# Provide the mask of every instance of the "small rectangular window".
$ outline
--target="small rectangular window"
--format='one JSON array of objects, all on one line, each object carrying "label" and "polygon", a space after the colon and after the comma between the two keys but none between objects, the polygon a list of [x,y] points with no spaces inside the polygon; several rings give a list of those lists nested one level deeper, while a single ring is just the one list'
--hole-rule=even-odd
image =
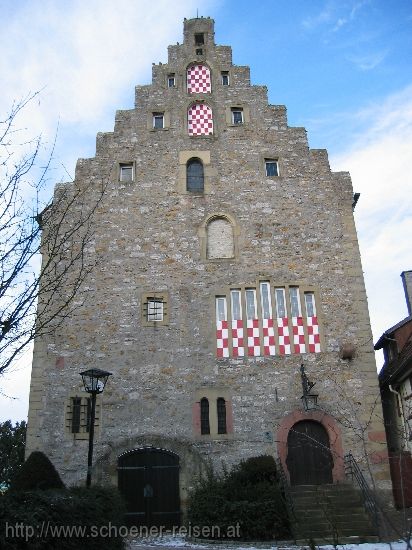
[{"label": "small rectangular window", "polygon": [[243,109],[239,108],[233,108],[231,109],[232,117],[232,122],[234,125],[243,124],[244,120],[243,115]]},{"label": "small rectangular window", "polygon": [[278,161],[276,160],[269,159],[265,159],[265,168],[266,176],[269,177],[274,177],[279,176]]},{"label": "small rectangular window", "polygon": [[255,319],[257,318],[256,309],[256,290],[254,289],[246,289],[246,307],[247,319]]},{"label": "small rectangular window", "polygon": [[153,113],[153,128],[158,129],[163,129],[164,127],[164,113],[162,112],[157,112]]},{"label": "small rectangular window", "polygon": [[171,88],[172,88],[176,86],[176,81],[175,74],[173,73],[168,75],[168,81],[167,79],[168,87]]},{"label": "small rectangular window", "polygon": [[227,308],[226,297],[222,296],[218,296],[217,298],[216,296],[216,320],[219,321],[226,321],[227,319]]},{"label": "small rectangular window", "polygon": [[305,299],[305,302],[307,317],[312,317],[316,316],[316,310],[314,293],[310,292],[306,292],[304,295]]},{"label": "small rectangular window", "polygon": [[276,302],[276,306],[277,318],[283,318],[287,317],[286,311],[285,300],[285,290],[282,288],[276,288],[275,290]]},{"label": "small rectangular window", "polygon": [[195,36],[195,45],[198,46],[203,45],[204,43],[204,33],[196,33]]},{"label": "small rectangular window", "polygon": [[71,399],[71,431],[72,433],[76,433],[80,432],[81,407],[81,399],[80,397],[76,397]]},{"label": "small rectangular window", "polygon": [[261,282],[260,285],[261,304],[262,312],[262,317],[265,319],[272,319],[272,309],[271,302],[270,287],[269,282]]},{"label": "small rectangular window", "polygon": [[242,318],[241,298],[241,294],[240,290],[231,290],[231,298],[232,316],[232,320],[241,320]]},{"label": "small rectangular window", "polygon": [[221,81],[222,85],[227,86],[229,85],[229,72],[227,71],[222,71],[221,74]]},{"label": "small rectangular window", "polygon": [[300,317],[301,315],[301,309],[300,304],[299,291],[298,287],[290,287],[290,294],[291,312],[291,316],[294,317]]},{"label": "small rectangular window", "polygon": [[163,321],[164,311],[164,304],[162,299],[154,298],[147,298],[147,321]]},{"label": "small rectangular window", "polygon": [[196,55],[203,55],[203,50],[201,48],[197,48],[196,51]]},{"label": "small rectangular window", "polygon": [[159,326],[168,325],[169,321],[169,314],[168,310],[169,300],[169,296],[167,291],[150,291],[142,293],[141,300],[141,320],[143,326]]},{"label": "small rectangular window", "polygon": [[124,182],[128,182],[133,181],[133,175],[134,177],[133,170],[133,163],[121,163],[120,166],[120,172],[119,177],[120,181]]}]

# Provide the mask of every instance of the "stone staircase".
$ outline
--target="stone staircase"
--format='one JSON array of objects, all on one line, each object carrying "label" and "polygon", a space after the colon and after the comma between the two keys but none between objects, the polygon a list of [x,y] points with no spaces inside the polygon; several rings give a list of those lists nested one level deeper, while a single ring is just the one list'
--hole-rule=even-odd
[{"label": "stone staircase", "polygon": [[326,543],[344,543],[377,542],[379,539],[369,516],[364,508],[360,491],[356,490],[351,484],[334,484],[332,485],[305,485],[289,487],[290,499],[293,504],[294,517],[291,522],[294,538],[300,543],[307,543],[312,540],[315,544]]}]

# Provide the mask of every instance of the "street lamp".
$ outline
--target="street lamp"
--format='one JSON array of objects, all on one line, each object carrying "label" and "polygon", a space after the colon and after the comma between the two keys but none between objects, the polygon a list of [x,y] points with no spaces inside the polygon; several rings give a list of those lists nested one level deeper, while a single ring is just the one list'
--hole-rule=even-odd
[{"label": "street lamp", "polygon": [[95,416],[96,395],[102,393],[105,387],[108,378],[112,373],[99,369],[90,369],[81,373],[85,391],[91,395],[91,409],[89,433],[88,467],[87,474],[86,486],[90,488],[91,482],[91,473],[92,467],[93,447]]},{"label": "street lamp", "polygon": [[303,363],[301,365],[300,369],[302,384],[303,394],[301,398],[305,411],[316,409],[317,405],[318,394],[311,393],[311,389],[314,387],[315,383],[310,382],[305,372]]}]

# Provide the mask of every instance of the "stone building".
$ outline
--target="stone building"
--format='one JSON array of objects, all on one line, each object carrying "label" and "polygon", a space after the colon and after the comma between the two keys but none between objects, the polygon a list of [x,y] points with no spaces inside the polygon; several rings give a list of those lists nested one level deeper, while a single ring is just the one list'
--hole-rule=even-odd
[{"label": "stone building", "polygon": [[[233,65],[231,48],[214,44],[214,21],[208,17],[184,20],[184,42],[168,48],[168,64],[153,64],[152,84],[136,87],[135,109],[117,111],[113,132],[97,134],[96,157],[78,160],[74,183],[57,186],[56,193],[88,188],[92,194],[104,180],[106,190],[93,218],[93,241],[87,245],[86,258],[96,265],[76,297],[78,308],[55,332],[35,341],[30,400],[28,450],[43,449],[69,484],[83,483],[86,474],[89,402],[78,372],[96,367],[113,373],[97,405],[93,480],[115,485],[128,492],[131,520],[154,522],[155,511],[168,510],[163,520],[177,521],[179,511],[185,509],[188,490],[207,463],[232,465],[248,457],[269,453],[279,459],[291,484],[344,482],[344,454],[351,451],[366,473],[372,470],[376,484],[383,490],[390,488],[384,428],[376,400],[379,392],[365,289],[352,207],[354,194],[348,172],[331,173],[326,150],[309,149],[305,128],[287,126],[286,107],[268,104],[267,87],[251,85],[249,67]],[[306,410],[302,405],[301,364],[318,395],[317,409]],[[150,513],[141,511],[150,497]]]}]

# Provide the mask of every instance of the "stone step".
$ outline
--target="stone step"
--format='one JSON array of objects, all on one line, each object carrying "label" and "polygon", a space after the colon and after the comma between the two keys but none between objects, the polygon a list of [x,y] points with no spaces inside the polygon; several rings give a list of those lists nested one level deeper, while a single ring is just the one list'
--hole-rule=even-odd
[{"label": "stone step", "polygon": [[335,532],[339,533],[339,534],[348,536],[356,534],[356,536],[376,535],[376,533],[372,526],[368,525],[350,525],[352,524],[340,525],[334,524],[330,522],[319,523],[321,522],[312,525],[306,524],[307,525],[301,524],[297,525],[295,530],[297,534],[305,535],[308,536],[314,533],[321,534],[331,535]]},{"label": "stone step", "polygon": [[305,507],[312,508],[318,504],[327,504],[327,506],[332,506],[344,508],[363,508],[363,504],[361,499],[356,499],[341,498],[337,497],[332,499],[330,498],[322,498],[321,496],[317,496],[313,498],[308,496],[309,497],[293,498],[294,505],[299,508],[304,509]]},{"label": "stone step", "polygon": [[344,484],[340,485],[304,486],[290,487],[290,495],[292,499],[295,518],[292,522],[295,539],[308,541],[310,539],[322,541],[328,539],[332,541],[359,538],[373,542],[376,532],[365,509],[359,492],[349,485]]},{"label": "stone step", "polygon": [[333,493],[340,491],[347,491],[352,493],[357,490],[353,486],[348,483],[327,483],[323,485],[291,485],[288,490],[292,493],[296,492],[297,493],[301,493],[306,491],[313,492],[317,492],[319,491],[323,493],[329,491]]},{"label": "stone step", "polygon": [[318,494],[325,495],[342,495],[340,496],[348,495],[359,494],[359,491],[347,485],[298,485],[294,487],[290,487],[289,491],[291,495],[314,495]]},{"label": "stone step", "polygon": [[340,524],[332,521],[325,520],[311,523],[306,522],[302,523],[300,521],[296,527],[300,530],[310,530],[327,528],[328,530],[335,529],[339,531],[346,531],[355,529],[358,531],[363,533],[365,531],[369,532],[373,531],[373,527],[369,524],[364,522],[356,522],[353,524],[350,522]]},{"label": "stone step", "polygon": [[365,515],[358,515],[354,516],[346,514],[346,516],[342,515],[337,516],[332,514],[319,514],[315,515],[297,516],[297,520],[300,525],[310,524],[311,525],[321,523],[326,523],[336,525],[353,525],[360,526],[364,525],[369,526],[370,524],[369,518],[365,517]]}]

